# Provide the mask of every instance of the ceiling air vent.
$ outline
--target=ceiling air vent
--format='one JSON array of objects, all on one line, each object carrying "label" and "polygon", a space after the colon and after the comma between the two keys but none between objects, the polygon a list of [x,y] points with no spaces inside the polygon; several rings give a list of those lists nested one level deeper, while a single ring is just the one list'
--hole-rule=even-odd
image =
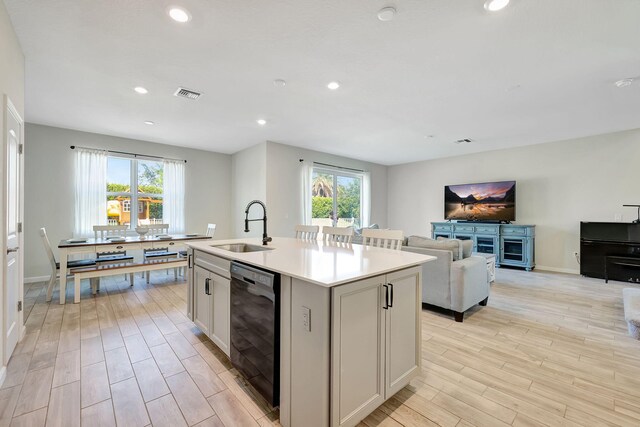
[{"label": "ceiling air vent", "polygon": [[202,95],[201,93],[184,88],[179,87],[175,93],[174,92],[174,96],[181,97],[189,99],[196,100]]},{"label": "ceiling air vent", "polygon": [[453,142],[456,144],[468,143],[472,142],[472,140],[468,138],[463,138],[465,139],[460,139]]}]

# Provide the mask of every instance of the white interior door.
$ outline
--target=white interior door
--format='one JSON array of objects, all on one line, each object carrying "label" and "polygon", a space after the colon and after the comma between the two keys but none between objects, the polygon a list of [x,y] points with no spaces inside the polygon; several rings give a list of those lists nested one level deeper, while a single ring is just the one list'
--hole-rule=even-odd
[{"label": "white interior door", "polygon": [[6,185],[4,193],[5,197],[4,203],[6,216],[5,235],[5,247],[6,253],[4,269],[4,317],[5,349],[4,354],[6,364],[20,338],[22,328],[21,315],[19,305],[22,299],[23,278],[22,269],[22,241],[19,226],[21,222],[21,203],[22,183],[21,174],[22,166],[21,162],[22,126],[22,120],[9,100],[5,97],[5,136],[4,140],[5,166],[6,175],[5,180]]}]

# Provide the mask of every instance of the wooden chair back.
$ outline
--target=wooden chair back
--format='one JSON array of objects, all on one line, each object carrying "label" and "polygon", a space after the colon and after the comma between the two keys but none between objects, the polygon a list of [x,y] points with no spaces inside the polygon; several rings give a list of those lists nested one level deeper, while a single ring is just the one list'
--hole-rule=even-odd
[{"label": "wooden chair back", "polygon": [[143,226],[148,229],[148,236],[152,237],[156,235],[163,234],[168,234],[169,228],[169,224],[150,224],[152,225]]},{"label": "wooden chair back", "polygon": [[207,225],[207,229],[205,235],[207,237],[213,237],[215,233],[216,229],[216,224],[210,223]]},{"label": "wooden chair back", "polygon": [[296,239],[307,240],[316,240],[319,232],[319,226],[295,225],[295,235]]},{"label": "wooden chair back", "polygon": [[363,241],[363,245],[384,248],[395,250],[400,250],[404,238],[402,230],[365,229],[362,230]]},{"label": "wooden chair back", "polygon": [[121,237],[125,237],[126,233],[129,228],[127,225],[93,225],[94,237],[96,239],[103,239],[114,236]]},{"label": "wooden chair back", "polygon": [[48,257],[52,268],[53,274],[52,272],[54,278],[57,273],[57,263],[49,240],[47,236],[46,230],[43,226],[39,231]]},{"label": "wooden chair back", "polygon": [[323,241],[328,242],[351,243],[353,238],[354,230],[352,227],[338,227],[324,226],[322,230],[323,237]]}]

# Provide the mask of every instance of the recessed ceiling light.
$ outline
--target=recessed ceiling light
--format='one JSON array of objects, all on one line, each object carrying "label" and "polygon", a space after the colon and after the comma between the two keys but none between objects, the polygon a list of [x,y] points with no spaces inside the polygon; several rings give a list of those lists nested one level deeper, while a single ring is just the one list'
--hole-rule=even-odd
[{"label": "recessed ceiling light", "polygon": [[634,79],[632,78],[625,78],[627,79],[622,79],[618,81],[615,82],[616,87],[621,88],[630,86],[634,81]]},{"label": "recessed ceiling light", "polygon": [[379,20],[384,22],[389,21],[390,21],[394,18],[396,13],[396,9],[392,7],[386,7],[377,12],[377,16]]},{"label": "recessed ceiling light", "polygon": [[188,11],[182,8],[178,7],[171,7],[168,12],[170,17],[175,21],[181,23],[185,23],[191,20],[191,16]]},{"label": "recessed ceiling light", "polygon": [[331,81],[333,82],[328,83],[327,87],[331,90],[336,90],[340,87],[340,83],[335,81]]},{"label": "recessed ceiling light", "polygon": [[275,86],[282,87],[286,86],[286,81],[282,79],[277,79],[273,82]]},{"label": "recessed ceiling light", "polygon": [[264,119],[259,119],[255,121],[261,126],[263,126],[268,122]]},{"label": "recessed ceiling light", "polygon": [[488,11],[494,12],[497,11],[501,10],[507,6],[509,4],[510,0],[487,0],[484,4],[484,8]]},{"label": "recessed ceiling light", "polygon": [[147,94],[148,92],[149,91],[145,88],[140,86],[134,88],[135,92],[137,92],[139,94]]},{"label": "recessed ceiling light", "polygon": [[156,124],[152,121],[145,121],[144,124],[149,125],[153,125]]}]

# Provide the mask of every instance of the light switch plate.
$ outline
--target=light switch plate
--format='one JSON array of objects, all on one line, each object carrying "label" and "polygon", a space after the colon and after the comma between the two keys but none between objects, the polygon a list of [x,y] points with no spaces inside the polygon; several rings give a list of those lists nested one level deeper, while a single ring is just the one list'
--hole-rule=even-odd
[{"label": "light switch plate", "polygon": [[311,330],[311,317],[310,309],[307,307],[302,306],[302,316],[303,326],[305,330],[310,332]]}]

